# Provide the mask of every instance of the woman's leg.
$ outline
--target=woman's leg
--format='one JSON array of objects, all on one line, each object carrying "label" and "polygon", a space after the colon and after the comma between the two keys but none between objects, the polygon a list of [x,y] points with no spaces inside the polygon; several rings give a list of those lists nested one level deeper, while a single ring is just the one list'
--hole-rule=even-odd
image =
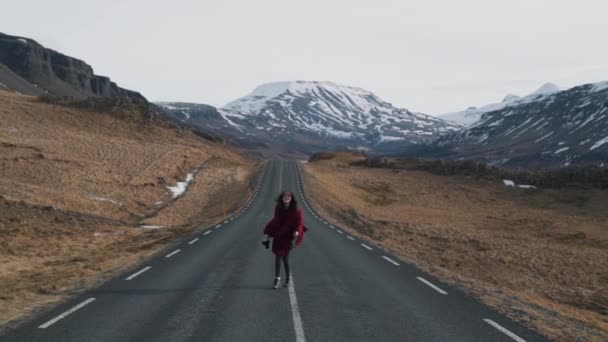
[{"label": "woman's leg", "polygon": [[280,276],[281,267],[281,263],[280,262],[282,257],[277,255],[275,255],[275,278],[279,278]]},{"label": "woman's leg", "polygon": [[286,278],[285,283],[288,284],[289,284],[290,278],[290,272],[288,255],[287,255],[283,257],[283,263],[285,268]]}]

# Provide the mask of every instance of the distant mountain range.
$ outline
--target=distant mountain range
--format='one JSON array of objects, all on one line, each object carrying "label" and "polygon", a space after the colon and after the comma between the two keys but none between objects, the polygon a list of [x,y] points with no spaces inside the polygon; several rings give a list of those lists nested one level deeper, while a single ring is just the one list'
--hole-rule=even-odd
[{"label": "distant mountain range", "polygon": [[206,125],[212,130],[223,130],[231,135],[239,135],[269,144],[277,144],[306,153],[332,149],[361,149],[379,153],[395,152],[407,145],[415,145],[429,143],[441,135],[462,129],[461,125],[405,109],[395,107],[368,91],[362,89],[325,82],[294,81],[270,83],[259,86],[251,94],[235,100],[217,111],[208,111],[209,107],[204,107],[206,114],[202,115],[200,105],[179,103],[159,103],[185,122],[200,126]]},{"label": "distant mountain range", "polygon": [[469,126],[479,121],[482,115],[488,112],[502,109],[506,107],[519,105],[524,103],[536,101],[546,96],[559,92],[560,90],[557,86],[551,83],[546,83],[530,95],[522,97],[512,94],[506,95],[502,102],[486,105],[478,108],[476,107],[470,107],[464,111],[448,113],[438,116],[439,118],[464,125]]},{"label": "distant mountain range", "polygon": [[374,154],[419,156],[437,158],[482,160],[494,165],[508,167],[533,167],[550,168],[592,164],[608,166],[608,82],[584,85],[561,91],[555,85],[547,83],[528,96],[509,95],[501,102],[446,115],[442,119],[393,107],[370,92],[357,88],[326,82],[311,82],[298,81],[272,83],[259,86],[251,94],[233,101],[220,109],[204,105],[181,103],[159,103],[171,112],[173,117],[181,121],[229,138],[233,142],[245,147],[277,148],[281,151],[296,151],[308,154],[313,152],[340,149],[360,149]]},{"label": "distant mountain range", "polygon": [[0,33],[0,89],[15,91],[29,95],[42,95],[46,94],[59,97],[67,97],[75,99],[83,99],[89,97],[101,97],[115,99],[128,98],[133,102],[148,102],[140,93],[124,89],[119,87],[107,77],[95,75],[91,66],[81,60],[67,56],[58,52],[44,47],[32,39],[9,35]]},{"label": "distant mountain range", "polygon": [[427,155],[443,158],[483,160],[498,166],[515,167],[548,167],[552,168],[579,165],[593,164],[608,167],[608,82],[578,86],[564,91],[556,91],[555,87],[549,86],[541,88],[542,91],[523,98],[510,99],[504,103],[482,113],[478,121],[462,131],[448,134],[441,137],[428,147]]},{"label": "distant mountain range", "polygon": [[222,137],[233,144],[262,154],[291,153],[309,154],[314,152],[340,149],[361,150],[374,154],[409,155],[437,158],[482,160],[497,166],[512,167],[561,167],[592,164],[608,167],[608,82],[583,85],[561,91],[554,84],[546,84],[530,95],[524,96],[509,95],[501,102],[445,115],[439,118],[395,107],[367,90],[328,82],[301,81],[268,83],[257,87],[251,94],[235,100],[220,109],[207,105],[179,102],[157,103],[165,109],[160,112],[139,93],[121,88],[106,77],[95,75],[91,66],[80,60],[46,48],[30,39],[0,33],[0,89],[32,95],[47,95],[77,99],[95,97],[115,99],[127,99],[131,102],[144,103],[157,115],[163,115],[182,124],[196,127],[199,131]]}]

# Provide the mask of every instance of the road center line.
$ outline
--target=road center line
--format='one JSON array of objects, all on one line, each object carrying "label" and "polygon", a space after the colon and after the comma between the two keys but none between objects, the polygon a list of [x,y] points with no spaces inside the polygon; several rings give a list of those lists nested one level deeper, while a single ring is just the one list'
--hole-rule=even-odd
[{"label": "road center line", "polygon": [[347,235],[347,238],[351,240],[356,240],[352,237]]},{"label": "road center line", "polygon": [[39,328],[44,329],[45,329],[74,312],[94,301],[97,299],[92,297],[75,306],[71,309],[59,315],[45,323],[39,326]]},{"label": "road center line", "polygon": [[221,224],[219,224],[214,227],[217,228],[221,227]]},{"label": "road center line", "polygon": [[288,287],[289,291],[289,296],[292,312],[294,327],[296,338],[296,342],[305,342],[305,338],[301,319],[297,301],[295,290],[295,286],[293,276],[290,276],[290,286]]},{"label": "road center line", "polygon": [[191,244],[190,245],[198,241],[199,239],[200,238],[196,238],[194,239],[187,244]]},{"label": "road center line", "polygon": [[491,325],[495,328],[500,331],[514,340],[518,342],[526,342],[526,340],[525,340],[511,332],[497,323],[489,319],[484,319],[482,320]]},{"label": "road center line", "polygon": [[181,250],[182,249],[178,249],[165,256],[165,258],[169,258],[174,255],[180,252]]},{"label": "road center line", "polygon": [[133,274],[125,279],[126,280],[131,280],[136,277],[145,272],[151,268],[151,266],[148,266],[143,269]]},{"label": "road center line", "polygon": [[382,256],[382,258],[383,258],[389,262],[395,265],[396,266],[400,266],[400,264],[390,258],[386,256]]},{"label": "road center line", "polygon": [[417,277],[417,279],[424,283],[435,290],[436,291],[444,295],[448,295],[446,294],[448,293],[423,278],[419,277]]},{"label": "road center line", "polygon": [[207,231],[202,235],[207,235],[211,233],[212,231],[213,230],[209,230]]},{"label": "road center line", "polygon": [[363,243],[361,243],[361,247],[362,246],[367,249],[370,250],[372,250],[372,248]]},{"label": "road center line", "polygon": [[336,231],[340,234],[343,234],[343,232],[339,230]]}]

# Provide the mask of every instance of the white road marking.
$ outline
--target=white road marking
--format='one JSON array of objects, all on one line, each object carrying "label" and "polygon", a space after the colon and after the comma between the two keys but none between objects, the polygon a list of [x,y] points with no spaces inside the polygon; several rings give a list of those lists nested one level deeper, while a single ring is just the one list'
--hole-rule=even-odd
[{"label": "white road marking", "polygon": [[361,243],[361,247],[362,246],[367,249],[370,250],[374,250],[372,248],[363,243]]},{"label": "white road marking", "polygon": [[393,264],[396,266],[400,266],[400,264],[390,258],[386,256],[383,256],[384,259]]},{"label": "white road marking", "polygon": [[194,239],[187,244],[191,244],[190,245],[198,241],[199,239],[200,238],[196,238]]},{"label": "white road marking", "polygon": [[301,319],[297,301],[295,290],[295,286],[293,276],[290,276],[290,286],[288,287],[289,291],[289,296],[292,312],[294,327],[296,338],[296,342],[305,342],[305,338]]},{"label": "white road marking", "polygon": [[150,267],[152,266],[148,266],[143,269],[133,274],[125,279],[126,280],[131,280],[143,273],[152,268]]},{"label": "white road marking", "polygon": [[[228,223],[228,220],[227,220],[222,223],[226,224]],[[218,228],[220,227],[215,227]]]},{"label": "white road marking", "polygon": [[45,323],[39,326],[38,328],[45,329],[74,312],[87,305],[96,300],[92,297],[75,306],[69,310],[59,315]]},{"label": "white road marking", "polygon": [[351,240],[356,240],[352,237],[347,235],[347,238]]},{"label": "white road marking", "polygon": [[207,231],[202,235],[207,235],[211,233],[213,231],[209,230]]},{"label": "white road marking", "polygon": [[335,227],[332,225],[328,226],[333,229]]},{"label": "white road marking", "polygon": [[214,227],[217,228],[221,227],[221,224],[219,224]]},{"label": "white road marking", "polygon": [[178,249],[165,256],[165,258],[169,258],[174,255],[180,252],[181,250],[182,249]]},{"label": "white road marking", "polygon": [[343,232],[339,230],[336,231],[340,234],[343,234]]},{"label": "white road marking", "polygon": [[526,342],[526,340],[525,340],[511,332],[497,323],[489,319],[483,319],[483,321],[484,321],[500,331],[514,340],[518,342]]},{"label": "white road marking", "polygon": [[417,277],[417,279],[424,283],[435,290],[436,291],[444,295],[448,295],[446,294],[448,293],[423,278],[419,277]]}]

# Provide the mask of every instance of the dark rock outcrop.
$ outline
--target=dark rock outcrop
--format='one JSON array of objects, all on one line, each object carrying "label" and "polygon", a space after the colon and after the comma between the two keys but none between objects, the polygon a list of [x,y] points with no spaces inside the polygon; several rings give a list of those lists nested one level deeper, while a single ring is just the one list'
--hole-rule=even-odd
[{"label": "dark rock outcrop", "polygon": [[32,39],[13,36],[0,33],[0,82],[6,88],[26,94],[33,95],[49,94],[53,96],[77,99],[83,99],[89,97],[101,97],[113,99],[121,99],[128,98],[131,102],[140,103],[147,103],[146,99],[139,93],[124,89],[119,87],[107,77],[95,75],[91,66],[81,60],[67,56],[58,52],[44,47]]}]

